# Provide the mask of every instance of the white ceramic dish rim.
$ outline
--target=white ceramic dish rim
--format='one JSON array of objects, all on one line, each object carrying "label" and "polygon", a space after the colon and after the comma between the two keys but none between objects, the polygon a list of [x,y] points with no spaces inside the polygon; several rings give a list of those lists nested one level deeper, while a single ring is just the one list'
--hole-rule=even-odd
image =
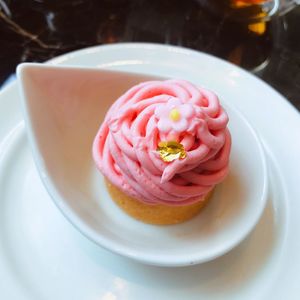
[{"label": "white ceramic dish rim", "polygon": [[[48,177],[43,164],[43,160],[38,151],[33,136],[29,135],[30,144],[33,152],[34,159],[38,167],[38,171],[47,190],[54,202],[66,218],[83,234],[92,241],[101,246],[115,253],[126,256],[144,263],[163,266],[181,266],[206,262],[224,254],[240,243],[251,231],[255,226],[257,222],[260,218],[263,212],[266,202],[268,186],[267,185],[267,170],[266,161],[263,148],[260,140],[257,134],[249,122],[237,108],[226,103],[230,108],[233,111],[240,116],[251,131],[256,140],[258,146],[264,173],[264,180],[262,197],[263,201],[260,202],[261,206],[258,208],[256,216],[253,220],[253,223],[249,224],[240,236],[230,244],[230,247],[224,247],[214,254],[207,257],[200,256],[196,253],[193,255],[185,256],[180,255],[174,261],[173,257],[168,259],[168,256],[159,256],[150,254],[142,253],[131,248],[124,246],[102,237],[88,226],[72,211],[61,197],[50,178]],[[91,51],[95,48],[98,50],[101,48],[117,47],[115,45],[109,46],[99,46],[73,52],[58,57],[48,62],[49,63],[54,65],[56,61],[58,62],[67,55],[73,55],[77,52],[85,53]],[[137,47],[161,47],[166,48],[166,46],[155,45],[151,44],[122,44],[122,47],[128,45],[128,47],[136,46]],[[177,47],[167,46],[168,49],[173,49],[177,51],[183,51],[189,54],[195,52],[196,56],[200,54],[195,51]],[[25,122],[28,127],[30,123],[27,117],[27,112],[24,115]],[[71,69],[74,67],[69,67],[63,66],[64,69]],[[204,54],[214,59],[219,59],[210,55]],[[23,102],[23,110],[26,111],[26,108]],[[84,69],[95,69],[93,68],[81,67]],[[17,72],[20,73],[20,67]],[[80,69],[80,67],[76,67],[76,69]]]}]

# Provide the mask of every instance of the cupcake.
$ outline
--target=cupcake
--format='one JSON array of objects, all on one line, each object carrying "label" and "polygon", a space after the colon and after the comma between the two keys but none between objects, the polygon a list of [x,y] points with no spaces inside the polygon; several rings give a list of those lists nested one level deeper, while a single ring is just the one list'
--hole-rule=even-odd
[{"label": "cupcake", "polygon": [[228,172],[231,137],[227,127],[228,117],[225,111],[220,104],[216,94],[203,88],[197,87],[185,80],[168,80],[164,81],[150,81],[141,83],[131,88],[110,107],[93,143],[93,156],[97,167],[105,177],[106,184],[111,197],[119,207],[131,216],[146,223],[163,225],[180,223],[190,219],[199,213],[203,207],[207,204],[216,185],[224,180]]}]

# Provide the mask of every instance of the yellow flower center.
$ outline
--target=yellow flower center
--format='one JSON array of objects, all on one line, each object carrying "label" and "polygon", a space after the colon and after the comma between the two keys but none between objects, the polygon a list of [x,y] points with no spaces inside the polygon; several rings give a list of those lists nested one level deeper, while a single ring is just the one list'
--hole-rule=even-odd
[{"label": "yellow flower center", "polygon": [[171,110],[169,114],[169,118],[173,121],[176,122],[180,120],[181,116],[179,111],[177,111],[179,110],[175,108]]}]

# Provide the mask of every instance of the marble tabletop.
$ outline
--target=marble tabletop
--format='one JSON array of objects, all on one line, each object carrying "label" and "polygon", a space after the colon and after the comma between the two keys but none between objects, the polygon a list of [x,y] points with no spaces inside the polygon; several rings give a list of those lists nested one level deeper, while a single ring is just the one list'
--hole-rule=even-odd
[{"label": "marble tabletop", "polygon": [[100,0],[14,0],[0,0],[0,86],[13,74],[18,63],[28,61],[42,62],[66,52],[94,45],[122,42],[149,42],[170,44],[187,47],[212,54],[238,65],[263,79],[285,96],[292,104],[300,110],[300,6],[296,7],[283,16],[273,16],[269,22],[251,23],[234,19],[228,11],[219,10],[212,6],[213,1],[203,0]]}]

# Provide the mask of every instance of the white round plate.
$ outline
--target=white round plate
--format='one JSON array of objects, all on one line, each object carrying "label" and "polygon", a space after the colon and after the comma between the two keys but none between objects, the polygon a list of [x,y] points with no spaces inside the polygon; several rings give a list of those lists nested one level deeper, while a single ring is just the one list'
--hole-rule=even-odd
[{"label": "white round plate", "polygon": [[126,259],[103,250],[80,235],[64,218],[53,204],[41,183],[30,154],[20,111],[17,87],[13,83],[0,93],[0,298],[7,299],[98,299],[104,300],[121,299],[280,299],[297,299],[300,292],[298,281],[300,258],[300,217],[299,186],[300,170],[300,139],[296,138],[300,129],[300,116],[285,99],[264,83],[241,69],[211,56],[180,48],[147,44],[120,44],[81,50],[52,60],[52,64],[95,66],[147,74],[183,78],[215,90],[225,101],[237,107],[256,128],[262,138],[266,150],[269,169],[269,189],[267,205],[258,224],[248,237],[237,247],[225,255],[214,260],[197,266],[174,268],[151,267]]}]

